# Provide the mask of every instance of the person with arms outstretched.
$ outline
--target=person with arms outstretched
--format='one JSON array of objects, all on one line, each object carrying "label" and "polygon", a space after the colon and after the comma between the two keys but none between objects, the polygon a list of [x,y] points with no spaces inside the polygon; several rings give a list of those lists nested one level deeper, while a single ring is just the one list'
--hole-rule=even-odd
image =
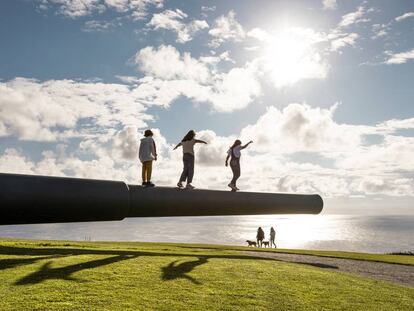
[{"label": "person with arms outstretched", "polygon": [[200,140],[195,139],[196,134],[194,130],[190,130],[184,137],[180,143],[175,146],[174,150],[181,146],[183,150],[183,170],[178,183],[177,184],[178,188],[183,188],[183,182],[187,181],[186,189],[194,189],[194,186],[191,184],[193,179],[195,158],[194,153],[194,144],[199,143],[207,144],[207,142]]},{"label": "person with arms outstretched", "polygon": [[241,150],[244,149],[254,142],[252,141],[249,142],[245,145],[243,147],[241,141],[237,139],[227,152],[227,156],[225,162],[225,166],[228,166],[228,162],[230,158],[230,166],[232,170],[233,174],[233,177],[231,181],[228,185],[232,190],[232,191],[236,191],[240,189],[236,186],[237,179],[241,176],[240,160],[241,154]]},{"label": "person with arms outstretched", "polygon": [[142,185],[146,187],[151,187],[156,186],[151,182],[152,168],[152,164],[153,160],[157,160],[157,156],[156,147],[155,143],[152,137],[154,133],[150,130],[146,130],[144,133],[144,138],[142,138],[140,142],[139,153],[139,158],[142,164]]}]

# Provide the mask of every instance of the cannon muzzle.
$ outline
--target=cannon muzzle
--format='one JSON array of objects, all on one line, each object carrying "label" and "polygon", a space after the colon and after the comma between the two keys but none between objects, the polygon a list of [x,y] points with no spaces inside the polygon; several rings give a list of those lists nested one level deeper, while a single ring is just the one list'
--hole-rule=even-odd
[{"label": "cannon muzzle", "polygon": [[128,185],[123,182],[115,181],[40,176],[0,173],[0,225],[17,224],[50,223],[122,220],[127,217],[153,217],[243,215],[288,214],[317,214],[321,212],[323,207],[323,199],[318,195],[242,192],[237,192],[210,190],[181,190],[177,188],[161,187],[147,188],[135,185]]}]

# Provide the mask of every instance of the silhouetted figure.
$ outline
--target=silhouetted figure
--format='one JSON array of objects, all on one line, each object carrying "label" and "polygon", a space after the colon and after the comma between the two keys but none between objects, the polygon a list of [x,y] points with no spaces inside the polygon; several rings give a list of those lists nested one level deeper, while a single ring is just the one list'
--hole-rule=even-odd
[{"label": "silhouetted figure", "polygon": [[184,137],[180,143],[174,148],[174,150],[181,146],[183,150],[183,170],[181,176],[177,185],[179,188],[183,188],[183,182],[187,181],[186,189],[194,189],[194,186],[191,185],[194,173],[194,165],[195,161],[194,150],[194,144],[199,143],[207,144],[207,142],[200,140],[195,139],[196,133],[191,129]]},{"label": "silhouetted figure", "polygon": [[271,226],[270,233],[270,245],[271,249],[273,244],[275,247],[276,249],[277,247],[275,243],[275,237],[276,233],[274,228],[272,227]]},{"label": "silhouetted figure", "polygon": [[144,133],[145,137],[141,139],[139,150],[139,158],[142,164],[142,185],[148,187],[152,187],[155,185],[151,182],[152,168],[152,164],[153,160],[157,160],[156,146],[154,141],[152,137],[154,133],[150,130],[146,130]]},{"label": "silhouetted figure", "polygon": [[257,231],[257,235],[256,237],[258,246],[261,247],[262,247],[262,241],[264,240],[265,236],[263,229],[260,226]]},{"label": "silhouetted figure", "polygon": [[237,179],[240,177],[241,171],[240,164],[241,150],[246,148],[248,145],[252,143],[252,141],[248,142],[246,145],[242,146],[240,140],[236,140],[232,146],[230,148],[227,153],[226,161],[225,162],[225,166],[228,166],[228,161],[230,158],[230,166],[232,170],[233,174],[233,177],[231,181],[228,185],[232,190],[232,191],[236,191],[240,189],[236,186]]}]

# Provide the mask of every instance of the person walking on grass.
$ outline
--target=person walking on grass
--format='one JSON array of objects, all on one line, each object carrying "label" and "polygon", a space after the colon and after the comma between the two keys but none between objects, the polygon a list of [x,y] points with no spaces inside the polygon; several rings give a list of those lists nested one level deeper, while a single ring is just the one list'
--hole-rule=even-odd
[{"label": "person walking on grass", "polygon": [[265,237],[265,235],[263,230],[260,226],[257,231],[257,237],[256,235],[257,243],[258,247],[262,247],[262,243]]},{"label": "person walking on grass", "polygon": [[207,142],[200,140],[195,139],[196,134],[194,130],[190,130],[184,137],[182,140],[174,149],[175,151],[178,147],[182,146],[183,152],[183,170],[178,183],[177,184],[178,188],[183,188],[183,182],[187,181],[186,189],[194,189],[194,186],[191,185],[194,173],[194,165],[195,161],[194,152],[194,144],[199,143],[207,144]]},{"label": "person walking on grass", "polygon": [[152,137],[154,133],[150,130],[146,130],[144,133],[144,138],[142,138],[140,142],[139,153],[139,158],[142,164],[142,185],[146,187],[154,187],[155,185],[151,182],[152,168],[152,164],[153,160],[157,160],[157,156],[156,147],[155,143]]},{"label": "person walking on grass", "polygon": [[271,226],[270,233],[270,248],[271,246],[271,249],[273,244],[276,249],[277,247],[275,243],[275,237],[276,233],[274,228],[272,227]]},{"label": "person walking on grass", "polygon": [[233,177],[231,181],[228,185],[232,190],[232,191],[236,191],[240,189],[236,186],[237,179],[240,177],[241,172],[240,165],[241,150],[244,149],[250,145],[253,141],[248,142],[246,145],[242,146],[242,144],[240,140],[236,140],[232,146],[230,148],[227,153],[227,156],[225,161],[225,165],[227,168],[228,164],[228,160],[230,159],[230,166],[232,170],[233,174]]}]

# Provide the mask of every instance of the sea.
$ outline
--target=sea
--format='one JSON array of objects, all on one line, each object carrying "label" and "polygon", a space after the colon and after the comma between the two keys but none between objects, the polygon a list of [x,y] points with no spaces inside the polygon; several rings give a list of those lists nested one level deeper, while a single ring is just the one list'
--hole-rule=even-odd
[{"label": "sea", "polygon": [[262,227],[265,232],[265,240],[269,237],[270,227],[274,227],[276,231],[276,243],[278,248],[355,251],[361,252],[384,253],[414,251],[414,215],[396,215],[376,216],[354,215],[323,215],[293,215],[238,216],[142,218],[130,218],[122,221],[52,224],[18,225],[0,226],[0,237],[11,238],[53,240],[98,241],[129,241],[198,243],[234,245],[247,245],[245,240],[255,240],[257,228]]}]

